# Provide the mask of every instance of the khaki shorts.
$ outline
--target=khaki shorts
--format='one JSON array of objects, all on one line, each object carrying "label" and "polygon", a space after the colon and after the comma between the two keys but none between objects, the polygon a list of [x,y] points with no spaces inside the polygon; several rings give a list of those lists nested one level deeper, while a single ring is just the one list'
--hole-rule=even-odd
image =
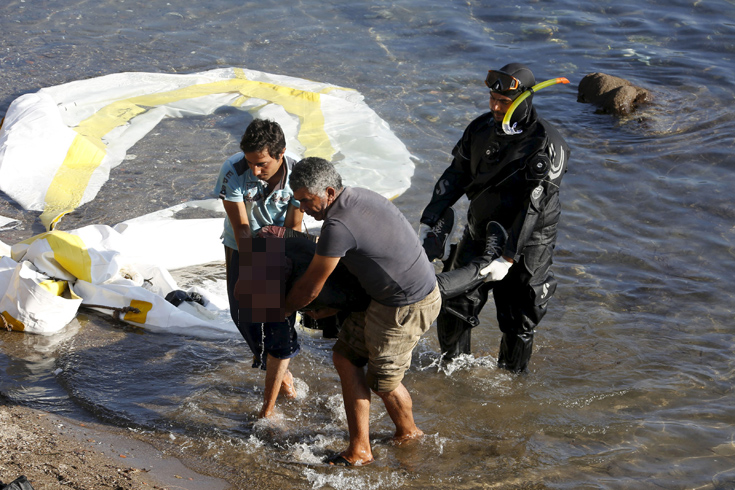
[{"label": "khaki shorts", "polygon": [[334,346],[333,350],[347,359],[353,364],[360,367],[367,365],[367,382],[370,388],[377,392],[391,392],[399,386],[406,370],[410,367],[412,352],[421,336],[426,333],[438,315],[441,305],[441,298],[438,286],[423,299],[413,304],[400,307],[391,307],[372,301],[365,312],[354,312],[343,322],[338,339]]}]

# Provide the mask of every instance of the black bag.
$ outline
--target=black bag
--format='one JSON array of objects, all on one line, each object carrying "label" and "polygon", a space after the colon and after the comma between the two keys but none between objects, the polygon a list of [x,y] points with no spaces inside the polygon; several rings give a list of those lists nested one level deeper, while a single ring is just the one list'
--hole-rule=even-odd
[{"label": "black bag", "polygon": [[0,490],[34,490],[30,483],[25,476],[21,476],[12,482],[8,484],[4,484],[0,480]]},{"label": "black bag", "polygon": [[[340,262],[325,283],[318,297],[311,303],[302,309],[302,311],[313,310],[328,307],[346,311],[365,311],[369,305],[371,299],[364,290],[356,277],[347,270],[346,266]],[[296,280],[303,275],[310,263],[316,250],[316,243],[304,238],[286,238],[285,253],[287,259],[286,274],[286,293],[287,295]]]}]

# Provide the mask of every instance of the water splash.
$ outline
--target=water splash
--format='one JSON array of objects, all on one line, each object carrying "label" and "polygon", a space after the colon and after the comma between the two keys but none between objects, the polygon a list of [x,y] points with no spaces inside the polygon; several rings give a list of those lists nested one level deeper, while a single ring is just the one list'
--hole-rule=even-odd
[{"label": "water splash", "polygon": [[312,464],[319,464],[323,462],[331,447],[342,441],[342,437],[330,436],[320,434],[308,441],[294,443],[288,447],[288,451],[289,459],[300,462]]},{"label": "water splash", "polygon": [[449,438],[440,436],[437,432],[437,434],[426,435],[423,440],[421,444],[431,444],[435,445],[437,450],[437,454],[441,456],[444,452],[445,446],[451,441]]},{"label": "water splash", "polygon": [[331,396],[327,399],[326,406],[330,411],[332,415],[332,419],[339,422],[339,425],[346,426],[347,422],[346,417],[346,413],[344,408],[343,399],[341,394],[336,394]]},{"label": "water splash", "polygon": [[456,372],[470,370],[477,367],[486,367],[495,368],[497,365],[497,359],[489,355],[485,356],[476,357],[470,354],[463,354],[454,359],[450,362],[444,362],[442,356],[435,356],[428,365],[418,368],[422,371],[430,370],[435,370],[449,376]]},{"label": "water splash", "polygon": [[306,469],[303,474],[311,484],[313,489],[330,488],[337,490],[365,490],[392,489],[400,488],[406,484],[408,480],[404,474],[395,472],[386,474],[378,474],[374,472],[358,474],[354,469],[350,469],[331,471],[328,473],[321,473],[311,469]]},{"label": "water splash", "polygon": [[295,400],[302,400],[306,398],[309,392],[309,386],[305,381],[300,378],[294,377],[294,386],[296,391],[296,395]]}]

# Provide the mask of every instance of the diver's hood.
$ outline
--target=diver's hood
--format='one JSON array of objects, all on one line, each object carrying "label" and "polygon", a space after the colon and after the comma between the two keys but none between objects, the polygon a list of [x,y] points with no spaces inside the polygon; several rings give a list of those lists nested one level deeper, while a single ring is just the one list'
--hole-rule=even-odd
[{"label": "diver's hood", "polygon": [[[528,90],[536,84],[534,73],[528,67],[520,63],[510,63],[502,67],[499,71],[507,74],[515,78],[521,83],[520,87],[514,90],[498,91],[497,93],[515,100],[524,92]],[[532,104],[533,94],[532,92],[514,111],[509,122],[510,127],[519,132],[524,131],[536,122],[537,116]],[[501,125],[496,125],[496,130],[501,134],[505,134]]]}]

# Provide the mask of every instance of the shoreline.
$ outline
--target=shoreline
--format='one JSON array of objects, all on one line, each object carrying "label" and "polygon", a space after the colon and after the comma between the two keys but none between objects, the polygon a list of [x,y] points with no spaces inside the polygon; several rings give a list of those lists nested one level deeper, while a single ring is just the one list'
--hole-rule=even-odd
[{"label": "shoreline", "polygon": [[236,488],[223,479],[199,474],[185,466],[179,459],[164,453],[144,441],[123,434],[121,429],[107,427],[99,424],[81,423],[59,415],[10,403],[0,398],[0,465],[0,481],[7,484],[24,474],[35,490],[50,490],[72,488],[83,490],[102,490],[106,489],[127,490],[146,488],[157,490],[230,490]]}]

